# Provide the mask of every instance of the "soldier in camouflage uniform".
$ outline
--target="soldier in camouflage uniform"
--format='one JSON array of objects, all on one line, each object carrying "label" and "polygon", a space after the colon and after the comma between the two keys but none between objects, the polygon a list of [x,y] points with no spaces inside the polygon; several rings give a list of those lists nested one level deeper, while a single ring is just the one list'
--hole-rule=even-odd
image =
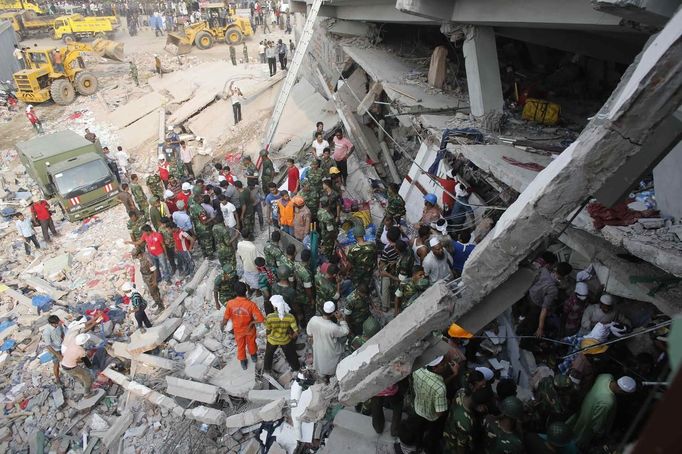
[{"label": "soldier in camouflage uniform", "polygon": [[205,211],[201,206],[201,195],[195,195],[190,198],[190,205],[188,213],[192,221],[192,222],[196,236],[203,254],[205,258],[209,259],[213,258],[214,252],[214,246],[210,223],[208,224],[204,224],[199,220],[201,213]]},{"label": "soldier in camouflage uniform", "polygon": [[234,284],[239,281],[235,268],[228,263],[222,266],[222,273],[217,276],[214,282],[214,301],[217,309],[220,310],[226,305],[226,302],[237,297],[236,291],[234,289]]},{"label": "soldier in camouflage uniform", "polygon": [[338,299],[337,275],[338,271],[337,265],[326,263],[321,266],[315,277],[316,300],[317,312],[319,314],[324,314],[323,307],[325,302],[330,301],[334,301]]},{"label": "soldier in camouflage uniform", "polygon": [[396,316],[405,309],[424,291],[429,287],[430,283],[424,272],[423,268],[419,266],[415,270],[411,278],[400,283],[397,290],[395,292],[395,298],[394,303]]},{"label": "soldier in camouflage uniform", "polygon": [[333,255],[336,243],[338,232],[335,216],[329,213],[328,200],[325,196],[320,199],[320,209],[318,213],[318,222],[320,233],[320,245],[319,249],[322,255],[329,258]]},{"label": "soldier in camouflage uniform", "polygon": [[[311,211],[313,220],[316,220],[320,197],[322,193],[322,181],[324,176],[324,172],[320,167],[320,160],[314,159],[312,162],[305,181],[308,184],[309,190],[310,203],[305,203]],[[305,196],[303,200],[307,200]]]},{"label": "soldier in camouflage uniform", "polygon": [[563,374],[545,377],[539,382],[535,393],[535,399],[529,402],[527,412],[530,416],[529,426],[535,431],[543,434],[548,424],[557,421],[563,421],[567,415],[572,414],[571,400],[578,400],[573,384],[569,377]]},{"label": "soldier in camouflage uniform", "polygon": [[352,267],[351,272],[351,279],[355,285],[363,284],[370,285],[372,279],[377,267],[377,248],[375,243],[369,243],[364,240],[365,230],[362,226],[357,225],[353,229],[353,233],[356,239],[357,243],[350,248],[346,256]]},{"label": "soldier in camouflage uniform", "polygon": [[401,282],[407,279],[413,274],[413,270],[415,261],[414,254],[405,242],[401,240],[398,240],[395,245],[396,249],[400,255],[398,261],[396,265],[396,270],[398,274],[398,277]]},{"label": "soldier in camouflage uniform", "polygon": [[129,219],[127,223],[127,227],[130,232],[130,235],[132,242],[136,243],[140,240],[141,236],[141,227],[147,224],[147,219],[142,213],[138,212],[131,212],[129,215]]},{"label": "soldier in camouflage uniform", "polygon": [[177,269],[176,260],[175,241],[173,235],[173,230],[171,226],[172,221],[166,217],[162,217],[161,220],[158,231],[163,235],[165,248],[166,248],[166,253],[171,269],[171,276],[173,276]]},{"label": "soldier in camouflage uniform", "polygon": [[145,284],[152,298],[160,310],[164,310],[165,306],[161,298],[161,297],[155,270],[152,270],[153,264],[147,255],[140,248],[136,248],[133,252],[133,257],[139,259],[140,269],[140,273]]},{"label": "soldier in camouflage uniform", "polygon": [[383,219],[377,230],[377,237],[380,238],[383,232],[384,227],[386,224],[386,219],[391,217],[392,221],[391,225],[395,225],[399,224],[401,219],[405,214],[406,212],[404,199],[398,194],[399,186],[394,183],[388,184],[387,195],[387,205],[385,209],[385,214]]},{"label": "soldier in camouflage uniform", "polygon": [[451,453],[476,453],[474,437],[480,424],[476,417],[474,410],[475,403],[472,398],[473,390],[469,387],[465,388],[460,388],[457,392],[449,410],[443,432],[444,452]]},{"label": "soldier in camouflage uniform", "polygon": [[144,213],[148,212],[147,211],[148,207],[147,197],[143,189],[139,183],[139,177],[135,174],[131,174],[130,179],[131,180],[129,185],[131,193],[139,210]]},{"label": "soldier in camouflage uniform", "polygon": [[154,174],[149,176],[146,180],[146,184],[153,196],[156,196],[159,200],[163,200],[164,187],[161,180],[160,176],[158,174]]},{"label": "soldier in camouflage uniform", "polygon": [[[296,304],[296,288],[290,283],[291,269],[284,265],[280,265],[277,270],[277,276],[279,280],[271,286],[271,291],[272,295],[281,295],[285,301],[291,308],[293,313],[296,317],[298,319],[301,313],[300,308]],[[265,310],[267,314],[274,311],[274,309],[269,301],[265,301]]]},{"label": "soldier in camouflage uniform", "polygon": [[241,229],[242,231],[254,232],[255,216],[255,211],[253,203],[251,199],[251,189],[247,187],[243,187],[242,181],[236,181],[235,186],[239,192],[239,198],[241,206],[240,221],[241,219]]},{"label": "soldier in camouflage uniform", "polygon": [[346,299],[346,303],[344,309],[344,313],[351,332],[354,335],[360,335],[362,332],[364,322],[371,316],[370,307],[370,296],[369,288],[366,283],[360,283],[354,291],[353,290]]},{"label": "soldier in camouflage uniform", "polygon": [[306,205],[311,212],[311,219],[316,219],[318,210],[320,197],[320,193],[313,190],[308,179],[301,182],[299,193],[298,191],[298,196],[302,197]]},{"label": "soldier in camouflage uniform", "polygon": [[260,150],[261,162],[261,182],[263,193],[269,192],[268,185],[271,181],[272,182],[275,176],[275,172],[274,165],[271,159],[269,158],[267,150]]},{"label": "soldier in camouflage uniform", "polygon": [[293,286],[295,283],[295,277],[293,273],[296,253],[296,247],[292,244],[288,244],[286,250],[280,258],[278,262],[280,266],[285,266],[289,271],[289,281]]},{"label": "soldier in camouflage uniform", "polygon": [[323,179],[331,177],[329,170],[337,165],[331,156],[331,152],[328,148],[324,148],[323,155],[320,161],[320,168],[323,175]]},{"label": "soldier in camouflage uniform", "polygon": [[251,188],[256,186],[258,182],[258,170],[257,168],[249,156],[244,156],[242,159],[242,164],[245,177],[246,175],[247,187]]},{"label": "soldier in camouflage uniform", "polygon": [[304,249],[301,253],[301,261],[294,261],[294,266],[293,270],[296,284],[296,294],[297,302],[303,310],[303,315],[302,326],[305,327],[308,321],[314,314],[315,310],[315,306],[313,288],[313,280],[308,263],[310,259],[311,253],[309,249]]},{"label": "soldier in camouflage uniform", "polygon": [[490,453],[519,454],[525,453],[525,449],[522,440],[522,434],[516,431],[523,414],[523,404],[516,396],[511,396],[504,399],[500,404],[500,417],[495,417],[490,415],[483,421],[483,429],[485,433],[485,452]]},{"label": "soldier in camouflage uniform", "polygon": [[269,299],[272,294],[272,285],[276,283],[277,279],[275,275],[267,265],[263,257],[258,257],[255,259],[255,263],[258,273],[258,289],[264,298],[264,302],[265,301],[269,302]]},{"label": "soldier in camouflage uniform", "polygon": [[280,231],[276,230],[271,233],[271,238],[266,243],[264,247],[264,255],[266,266],[272,270],[276,269],[281,263],[280,262],[281,258],[284,254],[279,246],[281,236]]},{"label": "soldier in camouflage uniform", "polygon": [[237,266],[235,244],[239,237],[239,233],[235,230],[227,227],[222,223],[218,223],[212,227],[212,234],[216,252],[221,265],[222,266],[230,264],[235,270]]}]

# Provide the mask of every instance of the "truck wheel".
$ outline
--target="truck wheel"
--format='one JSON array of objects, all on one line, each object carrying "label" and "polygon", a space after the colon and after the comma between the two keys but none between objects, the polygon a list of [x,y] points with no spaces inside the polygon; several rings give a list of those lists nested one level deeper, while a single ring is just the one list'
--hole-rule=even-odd
[{"label": "truck wheel", "polygon": [[97,91],[98,87],[98,81],[96,77],[92,74],[86,71],[81,71],[76,75],[74,83],[76,91],[80,94],[86,96],[92,95]]},{"label": "truck wheel", "polygon": [[195,38],[195,44],[198,48],[203,50],[211,48],[213,46],[214,40],[213,36],[209,32],[204,31],[197,34]]},{"label": "truck wheel", "polygon": [[56,104],[65,106],[71,104],[75,99],[76,92],[72,84],[66,79],[58,79],[53,81],[50,89],[50,93],[53,100]]},{"label": "truck wheel", "polygon": [[65,44],[67,44],[75,42],[75,38],[73,35],[69,34],[65,34],[62,39]]},{"label": "truck wheel", "polygon": [[243,35],[242,33],[238,28],[234,27],[235,28],[228,29],[225,36],[225,39],[227,43],[233,45],[241,43],[243,39]]}]

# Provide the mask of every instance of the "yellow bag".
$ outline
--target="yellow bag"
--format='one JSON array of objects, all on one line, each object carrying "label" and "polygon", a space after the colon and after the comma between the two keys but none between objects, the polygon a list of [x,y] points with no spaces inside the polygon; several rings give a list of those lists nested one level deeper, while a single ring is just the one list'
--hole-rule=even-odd
[{"label": "yellow bag", "polygon": [[553,103],[543,100],[528,98],[524,106],[522,113],[522,119],[527,120],[534,121],[541,124],[548,125],[556,125],[558,122],[561,108],[559,104]]}]

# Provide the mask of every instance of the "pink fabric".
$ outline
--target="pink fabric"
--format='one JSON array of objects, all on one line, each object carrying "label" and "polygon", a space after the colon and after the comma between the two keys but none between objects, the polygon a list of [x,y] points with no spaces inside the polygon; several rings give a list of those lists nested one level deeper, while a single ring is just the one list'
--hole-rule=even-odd
[{"label": "pink fabric", "polygon": [[399,390],[398,384],[394,384],[381,391],[381,392],[376,395],[379,397],[388,397],[393,396],[397,394]]},{"label": "pink fabric", "polygon": [[351,141],[348,138],[344,137],[340,140],[335,137],[334,140],[335,147],[334,152],[332,157],[336,161],[342,161],[346,159],[353,145]]}]

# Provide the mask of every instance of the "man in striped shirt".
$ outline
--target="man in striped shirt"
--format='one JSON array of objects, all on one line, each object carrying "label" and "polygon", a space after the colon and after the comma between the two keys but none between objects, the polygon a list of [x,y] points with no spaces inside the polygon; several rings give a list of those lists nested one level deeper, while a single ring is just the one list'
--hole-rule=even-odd
[{"label": "man in striped shirt", "polygon": [[394,226],[387,229],[387,238],[388,242],[385,246],[379,258],[379,268],[381,279],[381,306],[383,311],[389,311],[391,306],[392,298],[395,292],[395,288],[393,288],[393,283],[391,276],[397,275],[396,270],[397,263],[400,255],[395,245],[401,235],[399,227]]},{"label": "man in striped shirt", "polygon": [[300,365],[296,350],[295,340],[298,334],[298,327],[296,319],[290,312],[290,308],[281,295],[273,295],[269,298],[275,311],[268,314],[265,319],[267,339],[266,349],[264,359],[264,373],[271,373],[274,354],[277,349],[281,348],[290,367],[295,371],[300,370]]}]

